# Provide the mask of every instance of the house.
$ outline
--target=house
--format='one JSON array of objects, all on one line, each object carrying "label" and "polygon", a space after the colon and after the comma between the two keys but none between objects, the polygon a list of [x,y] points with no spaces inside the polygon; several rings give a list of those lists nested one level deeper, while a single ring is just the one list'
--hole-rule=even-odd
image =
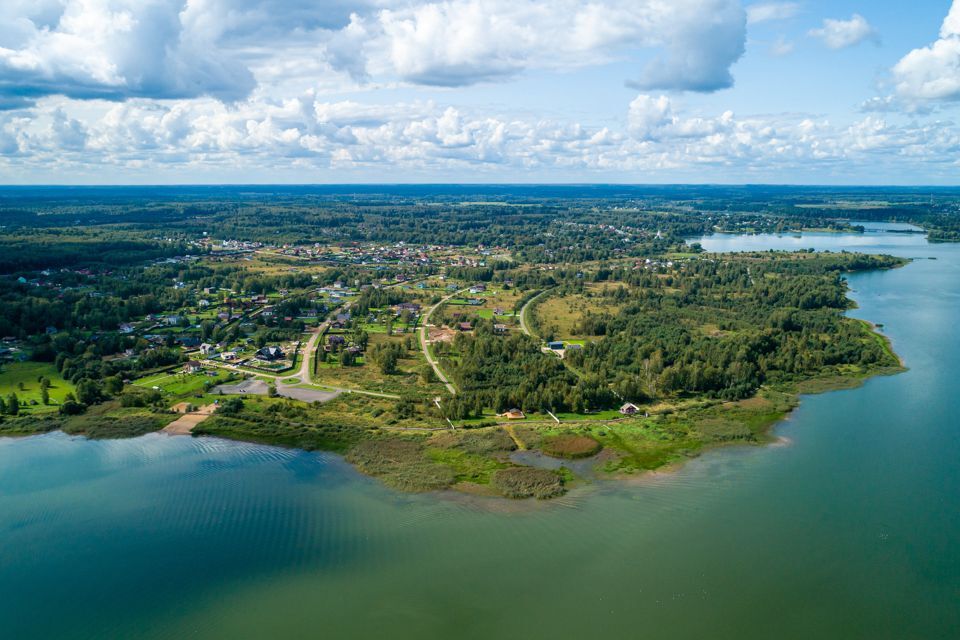
[{"label": "house", "polygon": [[198,302],[198,307],[204,308],[210,306],[210,302],[208,300],[204,299],[200,299]]},{"label": "house", "polygon": [[635,405],[628,402],[621,406],[619,410],[620,414],[625,415],[634,415],[639,412],[639,408]]},{"label": "house", "polygon": [[180,324],[181,317],[178,315],[168,315],[164,320],[166,324],[172,326]]},{"label": "house", "polygon": [[199,348],[202,355],[208,356],[217,352],[217,346],[212,344],[206,343],[202,343]]},{"label": "house", "polygon": [[573,343],[566,345],[566,349],[569,350],[579,350],[583,348],[583,345],[578,343]]},{"label": "house", "polygon": [[468,291],[472,294],[477,294],[482,293],[486,291],[486,289],[485,285],[480,284],[482,285],[478,285],[472,286]]},{"label": "house", "polygon": [[494,315],[499,316],[504,316],[505,314],[504,310],[502,308],[498,307],[493,310]]},{"label": "house", "polygon": [[548,343],[548,348],[552,350],[564,350],[564,343],[561,341],[553,341]]},{"label": "house", "polygon": [[337,314],[336,321],[342,324],[345,324],[350,321],[351,315],[348,311],[348,313]]},{"label": "house", "polygon": [[524,413],[520,409],[514,408],[500,415],[500,417],[504,417],[510,420],[516,420],[525,419]]},{"label": "house", "polygon": [[202,364],[197,361],[189,361],[184,364],[184,371],[187,373],[196,373],[202,371]]},{"label": "house", "polygon": [[269,346],[259,349],[256,353],[257,357],[263,360],[272,361],[278,360],[284,357],[284,351],[278,346]]},{"label": "house", "polygon": [[342,346],[346,344],[346,341],[343,335],[332,335],[328,337],[328,342],[330,346]]},{"label": "house", "polygon": [[134,332],[134,326],[128,323],[121,323],[119,326],[119,331],[123,334],[129,334]]},{"label": "house", "polygon": [[237,359],[238,355],[236,351],[226,351],[221,354],[221,358],[225,361],[231,361]]},{"label": "house", "polygon": [[475,298],[471,298],[466,301],[468,305],[474,306],[478,306],[483,304],[483,300]]},{"label": "house", "polygon": [[461,331],[471,331],[473,328],[471,323],[469,322],[460,322],[458,325],[458,330]]},{"label": "house", "polygon": [[507,325],[503,324],[494,324],[494,333],[502,335],[507,333],[508,329]]}]

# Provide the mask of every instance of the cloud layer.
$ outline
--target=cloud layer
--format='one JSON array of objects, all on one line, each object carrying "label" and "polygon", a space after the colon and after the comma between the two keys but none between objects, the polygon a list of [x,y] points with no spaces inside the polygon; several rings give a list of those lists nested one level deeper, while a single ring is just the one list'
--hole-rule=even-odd
[{"label": "cloud layer", "polygon": [[119,100],[134,97],[173,99],[210,96],[226,101],[244,98],[273,75],[291,73],[291,60],[315,74],[349,73],[355,80],[400,81],[418,85],[461,86],[515,76],[531,69],[563,70],[623,60],[637,60],[636,85],[707,92],[732,85],[729,67],[742,55],[745,37],[745,13],[737,0],[597,0],[586,4],[577,0],[444,0],[440,1],[358,0],[120,0],[8,0],[0,10],[0,100],[9,107],[26,104],[43,95],[63,95],[78,99],[101,98]]},{"label": "cloud layer", "polygon": [[951,123],[896,125],[872,115],[846,126],[802,115],[738,116],[730,111],[709,115],[690,113],[667,96],[640,94],[631,102],[620,127],[587,126],[575,122],[498,116],[431,102],[415,102],[372,105],[343,100],[330,101],[307,95],[275,104],[248,101],[232,108],[210,98],[164,105],[140,99],[118,104],[102,103],[103,111],[93,120],[70,115],[58,99],[46,100],[30,121],[9,115],[0,121],[0,174],[16,168],[70,175],[94,166],[97,174],[159,176],[172,166],[195,177],[224,166],[236,171],[269,169],[301,180],[324,181],[347,174],[381,182],[399,176],[471,176],[473,180],[534,179],[585,179],[613,175],[642,181],[681,176],[694,181],[716,180],[719,175],[735,181],[767,180],[776,175],[807,173],[814,164],[828,176],[867,169],[880,176],[885,166],[895,176],[906,167],[921,168],[927,176],[956,175],[960,132]]},{"label": "cloud layer", "polygon": [[[233,179],[362,180],[422,179],[673,180],[779,180],[778,176],[836,176],[888,166],[896,178],[907,167],[924,176],[955,176],[960,145],[957,128],[949,121],[903,123],[903,104],[911,103],[910,119],[936,109],[915,105],[960,100],[960,0],[955,0],[935,42],[908,53],[891,71],[895,94],[868,100],[862,113],[842,121],[815,114],[745,115],[703,104],[725,103],[728,93],[692,98],[733,86],[732,68],[744,53],[748,25],[794,29],[761,44],[776,57],[793,51],[793,39],[806,33],[837,50],[877,37],[874,28],[858,13],[846,20],[827,20],[808,33],[798,3],[773,1],[742,6],[739,0],[192,0],[6,0],[0,4],[0,180],[14,182],[36,178],[55,183],[62,175],[121,182],[127,176]],[[622,102],[592,112],[577,82],[595,73],[623,92]],[[546,87],[554,94],[521,108],[510,108],[517,94]]]}]

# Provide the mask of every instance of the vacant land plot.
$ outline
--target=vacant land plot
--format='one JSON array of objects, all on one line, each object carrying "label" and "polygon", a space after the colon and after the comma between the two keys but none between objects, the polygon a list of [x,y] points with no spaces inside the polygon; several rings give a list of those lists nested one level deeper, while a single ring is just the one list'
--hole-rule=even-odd
[{"label": "vacant land plot", "polygon": [[537,329],[542,335],[548,335],[554,339],[572,341],[584,341],[592,337],[583,333],[582,320],[589,314],[605,314],[616,315],[622,306],[610,298],[599,297],[587,297],[581,294],[564,296],[550,296],[537,303],[533,311]]}]

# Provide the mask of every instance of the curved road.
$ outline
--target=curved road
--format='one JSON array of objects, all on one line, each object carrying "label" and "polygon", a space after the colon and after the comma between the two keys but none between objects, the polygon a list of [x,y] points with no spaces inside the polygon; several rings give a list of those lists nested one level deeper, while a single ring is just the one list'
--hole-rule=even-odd
[{"label": "curved road", "polygon": [[521,309],[519,316],[521,330],[527,335],[535,337],[529,329],[526,322],[526,314],[529,307],[533,302],[556,287],[552,287],[543,291],[530,298]]},{"label": "curved road", "polygon": [[430,318],[437,309],[445,303],[464,292],[469,290],[469,287],[455,292],[442,299],[430,308],[423,316],[423,325],[420,332],[420,344],[426,360],[433,369],[437,377],[445,386],[451,395],[456,395],[456,389],[442,371],[437,361],[433,358],[428,349],[427,336]]}]

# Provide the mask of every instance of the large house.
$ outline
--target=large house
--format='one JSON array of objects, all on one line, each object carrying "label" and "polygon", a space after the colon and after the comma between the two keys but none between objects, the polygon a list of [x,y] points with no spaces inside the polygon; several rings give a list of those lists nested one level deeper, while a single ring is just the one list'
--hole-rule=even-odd
[{"label": "large house", "polygon": [[202,371],[202,364],[197,361],[189,361],[184,364],[184,371],[187,373],[196,373]]},{"label": "large house", "polygon": [[507,411],[500,416],[510,420],[514,420],[525,419],[524,413],[520,409],[514,408]]},{"label": "large house", "polygon": [[269,346],[259,349],[256,353],[257,357],[263,360],[274,361],[284,358],[284,351],[278,346]]}]

